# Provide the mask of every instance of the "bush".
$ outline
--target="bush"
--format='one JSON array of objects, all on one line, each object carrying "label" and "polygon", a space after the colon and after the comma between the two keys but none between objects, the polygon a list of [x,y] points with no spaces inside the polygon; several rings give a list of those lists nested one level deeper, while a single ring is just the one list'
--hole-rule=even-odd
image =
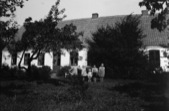
[{"label": "bush", "polygon": [[50,74],[51,70],[49,66],[44,66],[39,68],[33,65],[32,67],[31,65],[31,71],[30,75],[31,79],[38,80],[45,80],[50,79]]},{"label": "bush", "polygon": [[39,78],[39,71],[38,67],[37,67],[34,65],[31,66],[31,70],[30,74],[27,75],[32,79],[38,80]]},{"label": "bush", "polygon": [[5,79],[9,79],[10,78],[11,80],[12,74],[11,75],[10,70],[9,66],[5,65],[2,65],[1,70],[0,68],[1,75],[0,73],[1,80],[2,78]]},{"label": "bush", "polygon": [[39,78],[43,80],[45,80],[50,79],[50,75],[51,69],[49,66],[44,66],[40,68],[39,69]]},{"label": "bush", "polygon": [[[88,84],[83,81],[83,76],[81,74],[75,75],[71,75],[69,72],[69,70],[72,68],[69,66],[65,66],[63,67],[62,67],[58,73],[58,76],[63,77],[65,77],[65,73],[66,73],[68,74],[64,80],[64,82],[68,83],[70,86],[70,90],[69,88],[68,93],[72,93],[71,94],[72,96],[67,98],[71,99],[70,98],[72,99],[84,97],[85,93],[85,92],[88,88]],[[69,94],[67,94],[69,95],[71,95]]]},{"label": "bush", "polygon": [[22,70],[21,70],[16,67],[9,68],[9,66],[2,66],[0,70],[1,74],[0,75],[1,79],[26,79],[26,73]]},{"label": "bush", "polygon": [[27,76],[25,71],[23,70],[17,69],[15,75],[16,78],[19,79],[23,79],[21,80],[26,79],[27,79]]},{"label": "bush", "polygon": [[69,74],[69,70],[72,68],[69,66],[65,66],[63,67],[59,70],[57,75],[60,77],[64,77],[66,72],[68,74]]}]

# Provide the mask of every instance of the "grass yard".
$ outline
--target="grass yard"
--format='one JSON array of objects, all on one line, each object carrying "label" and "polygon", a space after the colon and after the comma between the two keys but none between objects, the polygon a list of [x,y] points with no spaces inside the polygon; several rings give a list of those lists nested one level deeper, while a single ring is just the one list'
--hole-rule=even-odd
[{"label": "grass yard", "polygon": [[139,82],[128,80],[109,80],[104,81],[103,83],[86,83],[87,89],[83,91],[78,89],[79,88],[68,84],[55,85],[50,83],[42,83],[34,81],[35,82],[21,81],[15,80],[5,81],[1,81],[0,86],[1,90],[0,91],[0,110],[3,111],[74,111],[78,110],[83,111],[89,111],[87,110],[94,111],[165,111],[165,103],[164,92],[164,87],[162,87],[158,84],[152,83]]}]

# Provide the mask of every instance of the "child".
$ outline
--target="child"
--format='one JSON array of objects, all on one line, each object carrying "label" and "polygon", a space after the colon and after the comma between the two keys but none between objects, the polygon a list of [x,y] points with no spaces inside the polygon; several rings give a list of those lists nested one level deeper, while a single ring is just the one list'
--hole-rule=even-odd
[{"label": "child", "polygon": [[86,67],[84,66],[82,66],[82,72],[83,80],[86,81],[88,77],[87,76]]},{"label": "child", "polygon": [[105,68],[103,62],[99,68],[99,73],[100,81],[103,82],[105,74]]},{"label": "child", "polygon": [[93,81],[96,82],[97,81],[98,73],[98,69],[94,64],[94,67],[92,69],[93,77]]},{"label": "child", "polygon": [[92,75],[92,71],[93,70],[89,69],[88,74],[88,82],[91,82]]}]

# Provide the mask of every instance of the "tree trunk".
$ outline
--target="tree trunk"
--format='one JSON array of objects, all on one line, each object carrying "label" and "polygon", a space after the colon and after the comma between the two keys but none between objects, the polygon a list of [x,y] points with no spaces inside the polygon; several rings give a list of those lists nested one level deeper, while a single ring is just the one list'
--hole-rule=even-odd
[{"label": "tree trunk", "polygon": [[18,64],[18,67],[21,71],[21,69],[25,69],[26,71],[26,68],[25,67],[21,67],[21,63],[22,61],[26,50],[24,50],[22,54],[21,58]]},{"label": "tree trunk", "polygon": [[[31,62],[36,59],[37,59],[40,53],[40,50],[37,50],[37,52],[36,50],[28,60],[28,65],[27,72],[28,76],[31,72]],[[34,56],[35,56],[35,57],[34,58]]]}]

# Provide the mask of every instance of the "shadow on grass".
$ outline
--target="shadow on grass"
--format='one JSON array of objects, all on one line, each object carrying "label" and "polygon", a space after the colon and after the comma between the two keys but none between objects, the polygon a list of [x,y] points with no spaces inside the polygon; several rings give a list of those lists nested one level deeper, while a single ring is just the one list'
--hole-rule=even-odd
[{"label": "shadow on grass", "polygon": [[25,86],[23,85],[17,85],[14,83],[10,83],[9,85],[5,86],[1,85],[0,88],[1,89],[0,94],[1,94],[5,95],[9,97],[14,97],[12,96],[18,95],[27,94],[28,93]]},{"label": "shadow on grass", "polygon": [[142,106],[146,109],[143,111],[169,111],[167,110],[166,109],[166,98],[164,96],[165,87],[164,84],[155,83],[141,82],[133,82],[135,83],[131,83],[120,86],[116,86],[110,90],[115,90],[121,93],[126,93],[131,97],[138,97],[145,101],[144,105]]},{"label": "shadow on grass", "polygon": [[35,81],[34,79],[34,81],[30,80],[14,80],[8,79],[10,80],[4,79],[6,80],[1,80],[0,89],[0,94],[3,95],[10,97],[14,97],[16,95],[22,95],[29,94],[32,88],[38,87],[38,85],[45,84],[51,84],[57,86],[61,85],[58,80],[54,79],[43,80],[39,80]]}]

